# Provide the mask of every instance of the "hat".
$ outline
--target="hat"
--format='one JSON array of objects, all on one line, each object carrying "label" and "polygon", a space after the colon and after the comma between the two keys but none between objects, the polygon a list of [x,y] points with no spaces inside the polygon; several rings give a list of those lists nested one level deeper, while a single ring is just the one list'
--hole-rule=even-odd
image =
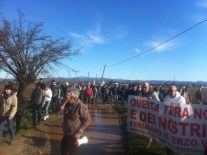
[{"label": "hat", "polygon": [[12,85],[5,85],[4,89],[8,89],[13,90]]}]

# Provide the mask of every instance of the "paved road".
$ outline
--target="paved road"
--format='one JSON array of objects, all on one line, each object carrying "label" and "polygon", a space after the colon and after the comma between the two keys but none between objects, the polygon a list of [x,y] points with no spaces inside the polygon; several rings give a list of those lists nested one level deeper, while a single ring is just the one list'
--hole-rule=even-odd
[{"label": "paved road", "polygon": [[91,116],[93,121],[93,125],[87,130],[86,134],[89,138],[89,144],[86,145],[81,147],[78,153],[78,155],[84,155],[88,154],[92,155],[119,155],[124,154],[123,151],[123,147],[121,142],[122,136],[122,131],[120,128],[119,124],[119,120],[120,118],[118,114],[110,108],[110,105],[107,105],[103,106],[98,106],[88,107],[90,108]]},{"label": "paved road", "polygon": [[[89,143],[85,145],[80,146],[77,155],[124,155],[124,152],[121,140],[122,138],[122,131],[119,125],[119,116],[116,111],[112,110],[111,105],[93,105],[89,107],[91,115],[92,121],[92,125],[86,130],[85,134],[89,139]],[[0,154],[3,155],[39,155],[45,154],[52,155],[60,155],[60,142],[63,135],[61,126],[62,122],[62,115],[56,115],[58,116],[53,116],[49,118],[50,119],[45,121],[36,129],[32,129],[26,134],[22,137],[17,137],[13,145],[9,146],[5,141],[4,144],[0,146]]]}]

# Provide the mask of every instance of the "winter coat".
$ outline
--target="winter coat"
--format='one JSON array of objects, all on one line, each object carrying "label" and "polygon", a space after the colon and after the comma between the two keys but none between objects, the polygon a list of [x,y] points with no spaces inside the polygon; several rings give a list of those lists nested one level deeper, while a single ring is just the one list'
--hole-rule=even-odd
[{"label": "winter coat", "polygon": [[13,118],[15,115],[17,111],[17,99],[16,95],[12,95],[10,96],[6,99],[5,100],[3,93],[0,97],[0,116],[11,118]]}]

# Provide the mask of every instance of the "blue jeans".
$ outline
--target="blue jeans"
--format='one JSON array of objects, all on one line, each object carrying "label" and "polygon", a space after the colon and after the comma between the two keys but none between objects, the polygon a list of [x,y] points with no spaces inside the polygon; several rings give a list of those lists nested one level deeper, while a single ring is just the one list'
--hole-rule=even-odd
[{"label": "blue jeans", "polygon": [[2,138],[3,130],[5,122],[7,121],[8,125],[8,129],[10,136],[10,137],[11,142],[14,138],[15,133],[14,135],[14,133],[13,120],[8,118],[9,117],[4,117],[0,116],[0,142],[1,144]]},{"label": "blue jeans", "polygon": [[[32,108],[32,112],[33,126],[36,127],[36,125],[40,123],[41,117],[41,105],[39,105],[33,104]],[[37,120],[36,117],[36,113],[37,115]]]},{"label": "blue jeans", "polygon": [[48,111],[51,101],[45,101],[44,112],[44,116],[48,116]]}]

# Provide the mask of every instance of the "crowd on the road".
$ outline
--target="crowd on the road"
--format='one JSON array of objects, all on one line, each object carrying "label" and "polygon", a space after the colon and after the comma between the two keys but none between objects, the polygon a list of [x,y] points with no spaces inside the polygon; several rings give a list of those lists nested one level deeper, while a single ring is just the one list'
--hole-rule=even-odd
[{"label": "crowd on the road", "polygon": [[[101,85],[86,83],[77,83],[69,84],[69,82],[60,83],[52,80],[50,84],[46,84],[41,80],[36,84],[36,88],[33,92],[31,98],[31,102],[41,106],[38,107],[34,106],[33,109],[38,111],[39,107],[44,109],[44,121],[49,117],[48,112],[49,107],[51,104],[52,112],[57,113],[59,112],[59,105],[64,97],[65,94],[69,88],[75,88],[79,89],[80,93],[79,97],[85,104],[102,103],[122,103],[122,104],[126,103],[129,95],[143,96],[141,95],[147,82],[135,84],[117,84],[119,83]],[[187,104],[193,103],[191,98],[195,98],[197,101],[193,104],[205,104],[203,95],[201,87],[197,88],[196,94],[191,94],[188,90],[189,88],[185,86],[180,86],[176,88],[178,93],[185,98]],[[155,99],[159,101],[164,101],[165,97],[170,93],[168,89],[169,85],[150,85],[148,82],[148,95]]]},{"label": "crowd on the road", "polygon": [[[182,104],[190,104],[191,102],[192,95],[194,95],[197,104],[203,104],[203,96],[202,89],[198,87],[195,94],[190,94],[187,86],[182,86],[178,87],[173,84],[169,86],[157,85],[151,85],[147,82],[135,84],[106,84],[104,85],[100,84],[80,83],[68,84],[70,82],[58,83],[54,80],[48,83],[43,82],[42,78],[36,84],[36,86],[31,95],[32,115],[33,127],[36,128],[40,121],[45,120],[49,118],[49,108],[51,113],[60,114],[64,114],[64,120],[65,124],[63,124],[65,134],[61,145],[64,150],[63,144],[68,143],[65,139],[71,134],[75,135],[79,138],[81,136],[73,132],[77,129],[78,133],[83,133],[83,130],[89,125],[90,119],[87,109],[87,104],[104,103],[118,103],[122,104],[126,103],[129,95],[134,95],[142,97],[146,97],[150,99],[154,99],[158,101],[162,101],[179,102]],[[17,111],[17,97],[16,90],[10,85],[5,85],[4,89],[0,97],[0,144],[2,140],[2,135],[5,122],[8,122],[8,126],[10,135],[10,143],[12,144],[14,138],[14,134],[13,119]],[[81,115],[81,120],[75,122],[79,125],[78,127],[72,122],[71,124],[70,119],[74,121],[74,117],[68,115],[68,111],[71,111],[71,107],[75,112],[74,115]],[[72,107],[67,105],[67,103],[75,103],[77,106]],[[149,138],[149,142],[147,147],[150,147],[153,138]],[[171,152],[172,151],[167,148],[167,151]],[[78,107],[80,111],[76,111]],[[76,100],[72,100],[73,97]],[[79,127],[82,125],[82,128]]]}]

